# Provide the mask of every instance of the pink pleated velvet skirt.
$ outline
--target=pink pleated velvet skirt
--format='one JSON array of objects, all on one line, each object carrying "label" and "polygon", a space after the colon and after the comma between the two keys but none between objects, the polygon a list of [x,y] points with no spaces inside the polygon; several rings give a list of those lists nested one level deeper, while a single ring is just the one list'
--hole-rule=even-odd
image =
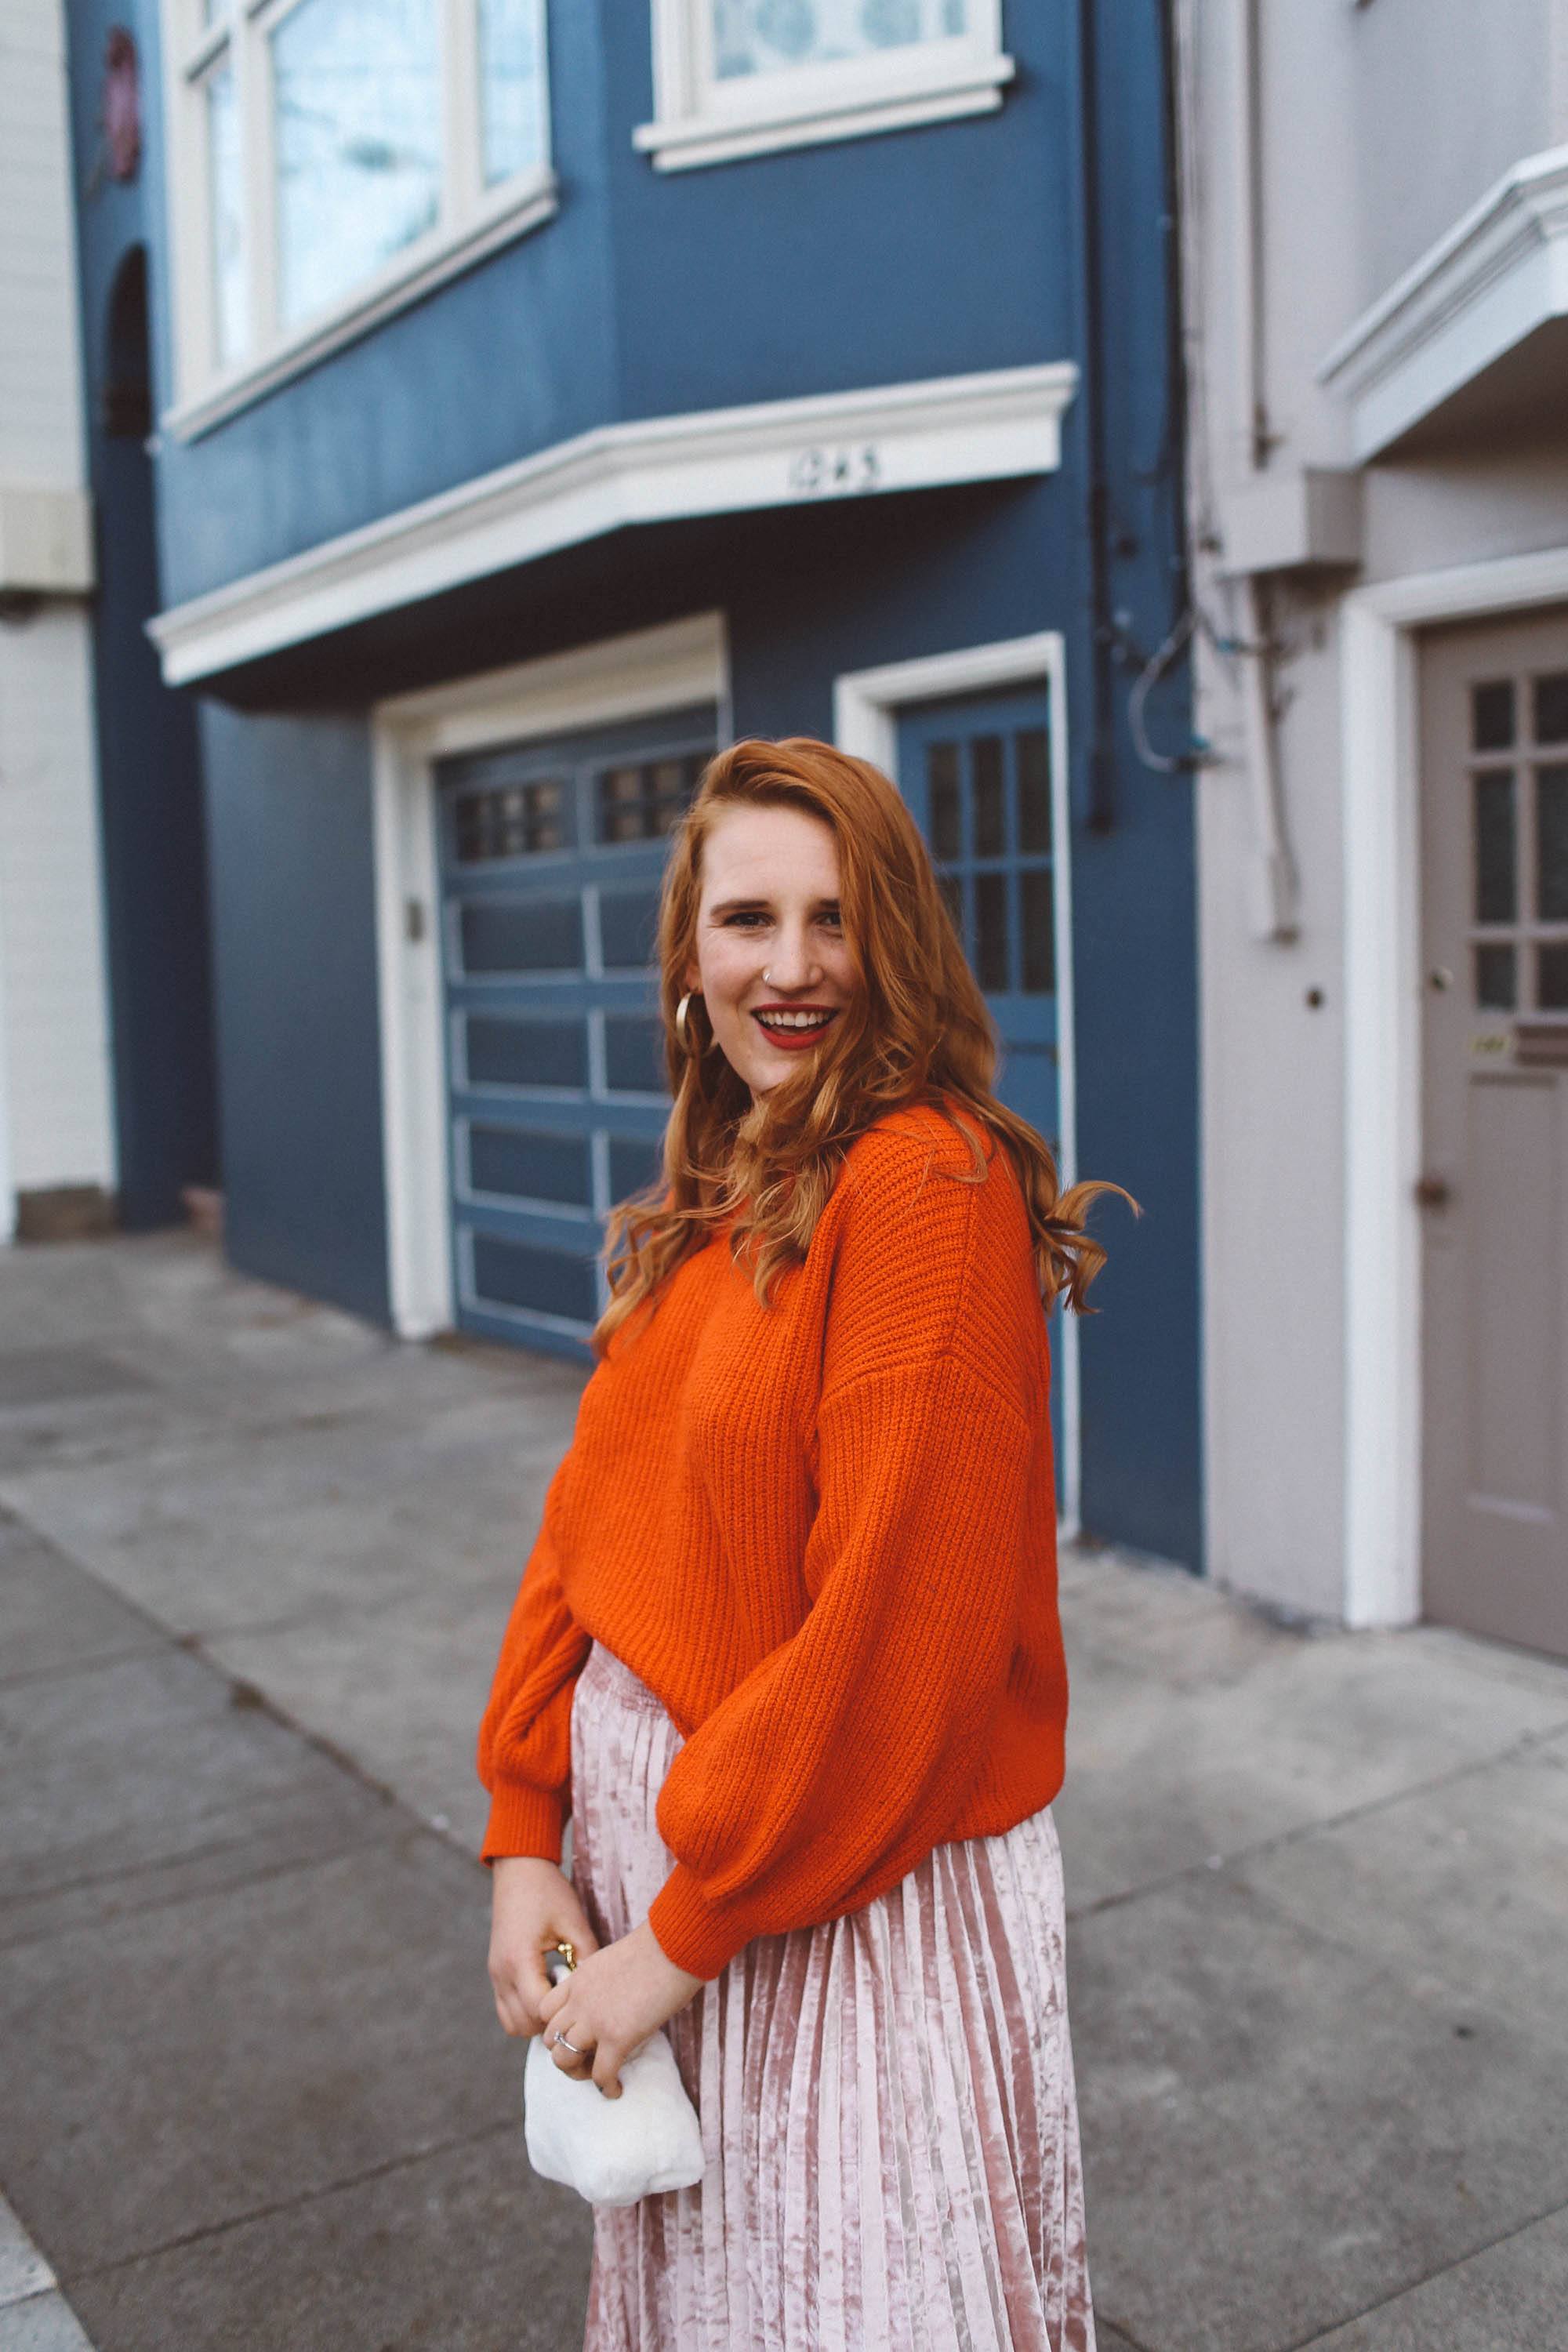
[{"label": "pink pleated velvet skirt", "polygon": [[[1004,1834],[942,1844],[898,1885],[856,1913],[824,1925],[753,1939],[666,2028],[702,2128],[708,2168],[700,2184],[620,2209],[597,2208],[584,2352],[1094,2352],[1076,2101],[1065,1994],[1063,1884],[1055,1826],[1047,1808]],[[578,1681],[572,1716],[574,1883],[601,1942],[642,1922],[672,1863],[656,1828],[656,1798],[682,1738],[659,1701],[623,1663],[596,1643]]]}]

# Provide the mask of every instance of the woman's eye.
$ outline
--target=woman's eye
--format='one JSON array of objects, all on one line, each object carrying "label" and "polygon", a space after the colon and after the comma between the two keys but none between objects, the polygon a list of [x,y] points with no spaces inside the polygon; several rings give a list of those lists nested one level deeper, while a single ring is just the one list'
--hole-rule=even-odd
[{"label": "woman's eye", "polygon": [[739,910],[725,918],[725,927],[750,929],[764,923],[767,919],[760,910]]}]

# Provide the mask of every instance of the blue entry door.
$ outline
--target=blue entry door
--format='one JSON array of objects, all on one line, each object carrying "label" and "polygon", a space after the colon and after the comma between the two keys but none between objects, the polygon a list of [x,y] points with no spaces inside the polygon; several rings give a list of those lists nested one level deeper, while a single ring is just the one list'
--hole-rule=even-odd
[{"label": "blue entry door", "polygon": [[[900,786],[924,834],[969,959],[998,1030],[1002,1049],[997,1090],[1003,1101],[1038,1130],[1061,1161],[1060,1022],[1057,952],[1057,831],[1053,803],[1052,710],[1043,681],[1015,691],[906,706],[900,714],[896,749]],[[1053,1356],[1052,1407],[1059,1504],[1067,1510],[1076,1491],[1076,1465],[1068,1459],[1067,1402],[1073,1375],[1072,1340],[1058,1309],[1051,1318]]]},{"label": "blue entry door", "polygon": [[454,1293],[459,1327],[486,1336],[580,1357],[604,1301],[597,1255],[607,1210],[653,1176],[668,1109],[653,958],[660,882],[670,833],[716,744],[716,712],[709,705],[621,727],[451,758],[437,767]]}]

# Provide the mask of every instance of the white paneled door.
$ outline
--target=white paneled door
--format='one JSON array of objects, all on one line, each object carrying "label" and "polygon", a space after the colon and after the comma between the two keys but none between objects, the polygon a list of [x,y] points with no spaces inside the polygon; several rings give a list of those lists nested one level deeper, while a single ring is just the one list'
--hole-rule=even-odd
[{"label": "white paneled door", "polygon": [[1424,1602],[1426,1615],[1511,1642],[1568,1656],[1568,609],[1497,624],[1432,632],[1421,651],[1421,806],[1424,882],[1424,1166],[1416,1187],[1424,1223]]}]

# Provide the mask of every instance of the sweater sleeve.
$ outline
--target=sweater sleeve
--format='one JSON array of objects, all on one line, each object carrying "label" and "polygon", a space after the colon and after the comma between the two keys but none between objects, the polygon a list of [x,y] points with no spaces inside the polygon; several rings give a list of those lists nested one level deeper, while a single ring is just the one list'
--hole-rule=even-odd
[{"label": "sweater sleeve", "polygon": [[569,1810],[571,1707],[577,1676],[591,1649],[591,1637],[573,1621],[563,1595],[557,1543],[558,1515],[569,1455],[551,1479],[539,1535],[526,1566],[505,1633],[491,1690],[480,1725],[478,1745],[478,1772],[492,1801],[480,1859],[527,1854],[559,1862],[564,1818]]},{"label": "sweater sleeve", "polygon": [[677,1864],[652,1904],[648,1922],[668,1957],[710,1979],[752,1936],[824,1921],[869,1902],[942,1842],[984,1760],[986,1738],[1015,1649],[1035,1433],[1025,1412],[971,1364],[945,1347],[915,1362],[869,1370],[836,1387],[818,1414],[819,1502],[805,1563],[813,1601],[802,1628],[766,1657],[695,1730],[673,1762],[658,1799],[658,1823]]}]

